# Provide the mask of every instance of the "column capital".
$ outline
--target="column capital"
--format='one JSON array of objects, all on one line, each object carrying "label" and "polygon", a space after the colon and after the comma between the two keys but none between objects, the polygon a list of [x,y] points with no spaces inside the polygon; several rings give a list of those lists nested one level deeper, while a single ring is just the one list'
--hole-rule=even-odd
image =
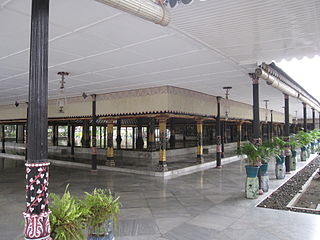
[{"label": "column capital", "polygon": [[249,73],[250,78],[252,79],[252,83],[254,84],[258,84],[259,82],[259,77],[254,73]]},{"label": "column capital", "polygon": [[195,119],[196,123],[198,124],[202,124],[204,120],[202,117],[198,117],[196,118]]}]

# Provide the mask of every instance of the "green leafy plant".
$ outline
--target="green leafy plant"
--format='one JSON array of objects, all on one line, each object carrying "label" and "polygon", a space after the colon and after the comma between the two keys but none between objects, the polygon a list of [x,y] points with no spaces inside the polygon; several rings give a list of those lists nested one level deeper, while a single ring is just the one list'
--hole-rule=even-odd
[{"label": "green leafy plant", "polygon": [[300,131],[294,136],[296,137],[296,141],[299,143],[300,147],[303,147],[307,145],[312,141],[312,137],[310,133],[302,131]]},{"label": "green leafy plant", "polygon": [[249,165],[254,166],[257,164],[260,159],[260,153],[257,146],[252,143],[248,142],[250,143],[244,143],[246,144],[242,145],[238,151],[238,154],[245,155],[247,156],[246,161]]},{"label": "green leafy plant", "polygon": [[81,202],[82,208],[87,209],[85,217],[88,230],[89,234],[102,235],[107,235],[108,233],[105,225],[108,220],[112,220],[116,230],[120,208],[119,197],[115,197],[108,191],[101,189],[94,189],[92,193],[84,193],[86,194],[85,198]]},{"label": "green leafy plant", "polygon": [[286,148],[290,145],[289,142],[283,140],[282,138],[278,137],[274,137],[272,143],[274,153],[278,155],[284,155],[284,152]]},{"label": "green leafy plant", "polygon": [[260,155],[260,157],[262,161],[262,163],[268,163],[270,159],[270,157],[274,155],[275,154],[275,150],[272,142],[264,142],[262,145],[258,146],[258,151]]},{"label": "green leafy plant", "polygon": [[49,197],[50,197],[51,201],[49,206],[51,211],[50,218],[50,222],[53,239],[58,240],[69,240],[71,239],[76,240],[80,240],[84,239],[83,230],[85,225],[84,221],[84,217],[86,214],[86,210],[81,207],[78,199],[72,196],[68,190],[67,191],[68,185],[63,195],[61,196],[51,193]]}]

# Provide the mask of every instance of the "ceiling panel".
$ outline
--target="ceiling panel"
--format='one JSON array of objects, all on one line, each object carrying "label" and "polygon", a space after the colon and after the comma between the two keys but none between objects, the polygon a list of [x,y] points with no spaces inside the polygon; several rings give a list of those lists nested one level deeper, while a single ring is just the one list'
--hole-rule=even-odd
[{"label": "ceiling panel", "polygon": [[[57,97],[59,93],[59,71],[66,71],[70,73],[66,80],[65,94],[69,96],[79,95],[83,92],[98,93],[164,85],[173,85],[215,95],[224,95],[223,86],[232,86],[231,99],[239,100],[248,103],[252,102],[252,86],[248,74],[254,70],[258,62],[282,58],[300,57],[306,55],[320,54],[320,0],[287,0],[279,1],[245,0],[203,1],[195,0],[191,5],[179,7],[171,10],[172,22],[168,27],[162,27],[122,12],[92,0],[55,0],[50,2],[49,98]],[[20,0],[6,1],[0,0],[0,43],[0,81],[2,85],[0,89],[4,94],[0,99],[0,104],[12,103],[14,99],[27,100],[30,22],[30,1]],[[261,81],[260,92],[261,99],[270,99],[270,108],[282,111],[283,94]],[[302,111],[301,102],[290,100],[291,110],[298,109],[300,115]]]}]

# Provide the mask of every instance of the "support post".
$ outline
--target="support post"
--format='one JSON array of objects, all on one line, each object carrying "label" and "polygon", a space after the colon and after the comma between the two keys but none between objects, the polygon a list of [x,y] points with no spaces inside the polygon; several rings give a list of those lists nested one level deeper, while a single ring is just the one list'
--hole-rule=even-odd
[{"label": "support post", "polygon": [[253,85],[253,139],[254,143],[259,144],[261,143],[260,124],[260,122],[259,111],[260,111],[259,106],[259,78],[254,74],[252,74],[251,77],[252,77]]},{"label": "support post", "polygon": [[81,141],[82,147],[89,148],[90,146],[90,135],[89,126],[89,122],[88,120],[84,120],[83,123],[82,135],[82,139]]},{"label": "support post", "polygon": [[159,124],[160,150],[159,154],[160,156],[158,167],[157,166],[157,171],[162,172],[168,171],[168,169],[166,159],[166,147],[167,143],[166,128],[167,117],[160,117],[159,120]]},{"label": "support post", "polygon": [[53,129],[53,137],[52,142],[53,140],[53,146],[58,146],[58,124],[57,126],[54,122]]},{"label": "support post", "polygon": [[225,121],[222,121],[221,124],[221,158],[222,158],[226,157],[224,156],[224,152],[225,140],[226,140],[225,135],[225,127],[226,129]]},{"label": "support post", "polygon": [[221,122],[220,120],[221,116],[220,111],[221,113],[220,102],[221,98],[219,95],[217,98],[216,96],[217,102],[217,108],[216,125],[216,162],[217,160],[216,166],[217,168],[221,168],[221,154],[222,150],[221,143]]},{"label": "support post", "polygon": [[155,135],[155,118],[150,118],[149,123],[148,136],[149,134],[148,141],[148,150],[150,151],[154,151],[156,150]]},{"label": "support post", "polygon": [[271,114],[270,119],[270,123],[268,124],[270,124],[269,128],[270,134],[270,140],[272,140],[273,136],[273,110],[270,110],[270,116]]},{"label": "support post", "polygon": [[67,129],[67,147],[71,147],[71,126],[72,125],[68,124]]},{"label": "support post", "polygon": [[122,140],[121,135],[121,119],[119,119],[121,118],[117,119],[117,135],[116,139],[117,145],[117,149],[121,149],[121,144]]},{"label": "support post", "polygon": [[138,120],[138,129],[137,138],[136,145],[136,149],[142,150],[144,145],[144,143],[142,135],[142,121],[139,117]]},{"label": "support post", "polygon": [[303,103],[303,124],[304,132],[307,132],[307,114],[306,103]]},{"label": "support post", "polygon": [[171,149],[175,148],[175,129],[174,122],[174,118],[171,118],[170,121],[170,140],[169,138],[170,147]]},{"label": "support post", "polygon": [[241,145],[242,133],[242,122],[238,122],[237,125],[237,150],[240,150]]},{"label": "support post", "polygon": [[71,155],[74,155],[75,153],[74,149],[75,145],[75,126],[72,125],[71,128]]},{"label": "support post", "polygon": [[104,131],[103,129],[104,140],[104,144],[103,148],[105,149],[107,146],[107,130],[106,126],[103,127]]},{"label": "support post", "polygon": [[30,52],[29,83],[29,100],[28,123],[28,133],[27,137],[28,147],[26,169],[26,211],[23,213],[25,221],[24,235],[25,239],[35,239],[50,240],[50,226],[49,219],[50,211],[48,208],[48,188],[49,174],[48,149],[48,138],[47,140],[48,126],[47,112],[48,106],[48,40],[49,18],[49,0],[32,0],[31,27]]},{"label": "support post", "polygon": [[17,141],[15,142],[20,143],[24,143],[24,125],[20,124],[18,126],[17,124],[16,131],[17,129],[16,139]]},{"label": "support post", "polygon": [[1,137],[2,145],[2,153],[6,153],[5,148],[5,126],[3,123],[1,126],[1,133],[2,131],[1,135],[2,139]]},{"label": "support post", "polygon": [[204,162],[203,153],[203,119],[198,118],[196,121],[197,127],[197,161],[198,163],[202,163]]},{"label": "support post", "polygon": [[106,152],[107,158],[106,165],[109,166],[115,166],[114,156],[113,139],[113,125],[114,127],[113,120],[111,119],[109,120],[107,120],[107,148]]},{"label": "support post", "polygon": [[289,138],[290,133],[289,116],[289,96],[285,94],[284,93],[285,107],[285,120],[284,133],[285,141],[288,142],[288,144],[285,150],[285,162],[286,172],[289,173],[291,169],[290,164],[291,149],[289,144],[290,139]]},{"label": "support post", "polygon": [[91,153],[91,157],[92,161],[91,168],[92,171],[96,171],[97,169],[97,158],[96,141],[96,124],[97,126],[96,119],[97,121],[96,112],[96,94],[92,94],[94,95],[91,95],[92,99],[92,142]]},{"label": "support post", "polygon": [[[259,77],[254,74],[250,74],[251,78],[252,78],[253,94],[253,140],[254,144],[258,145],[261,144],[261,138],[260,125],[260,121],[259,110],[260,112],[259,105]],[[258,176],[259,182],[259,194],[263,194],[262,185],[262,175],[261,168],[259,168]],[[261,165],[261,163],[256,163],[259,165]]]},{"label": "support post", "polygon": [[313,131],[316,127],[315,118],[315,109],[312,108],[312,129]]}]

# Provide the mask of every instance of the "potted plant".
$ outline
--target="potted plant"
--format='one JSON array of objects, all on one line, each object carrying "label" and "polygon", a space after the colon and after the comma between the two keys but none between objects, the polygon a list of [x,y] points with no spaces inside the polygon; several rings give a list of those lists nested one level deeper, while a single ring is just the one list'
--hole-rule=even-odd
[{"label": "potted plant", "polygon": [[297,153],[296,149],[301,146],[299,142],[299,140],[298,142],[295,134],[291,136],[290,135],[290,139],[289,143],[291,147],[291,149],[290,170],[295,171],[296,169],[297,157]]},{"label": "potted plant", "polygon": [[245,165],[247,177],[253,177],[251,178],[257,177],[258,173],[259,167],[261,164],[260,152],[259,151],[257,146],[252,143],[248,142],[250,143],[245,143],[245,144],[241,146],[238,152],[240,154],[245,155],[248,157],[245,159],[247,164],[246,167]]},{"label": "potted plant", "polygon": [[86,224],[88,232],[88,240],[113,240],[114,238],[111,228],[112,227],[116,228],[118,221],[118,217],[120,209],[119,197],[115,197],[108,191],[101,189],[94,189],[92,193],[85,193],[86,195],[81,202],[82,208],[86,209],[87,213],[85,216]]},{"label": "potted plant", "polygon": [[306,161],[307,157],[307,146],[311,140],[310,138],[310,134],[306,132],[302,131],[300,131],[294,136],[296,136],[296,140],[297,140],[301,148],[301,152],[300,155],[301,161]]},{"label": "potted plant", "polygon": [[319,136],[320,138],[319,131],[318,129],[313,129],[315,130],[310,131],[311,145],[311,153],[314,154],[315,154],[316,148],[316,146],[318,142]]},{"label": "potted plant", "polygon": [[258,172],[260,168],[261,164],[261,158],[260,154],[259,147],[250,142],[241,146],[239,150],[238,151],[239,154],[245,155],[247,156],[246,161],[247,165],[245,167],[247,176],[246,181],[245,190],[246,198],[251,199],[257,198],[258,194],[263,191],[261,190],[259,185]]},{"label": "potted plant", "polygon": [[276,159],[276,169],[275,167],[276,174],[276,178],[279,179],[283,179],[285,176],[285,170],[284,172],[285,167],[284,166],[286,154],[290,154],[290,152],[288,152],[288,147],[289,143],[278,137],[274,137],[272,142],[274,151],[276,155],[275,157]]},{"label": "potted plant", "polygon": [[51,193],[49,196],[51,200],[49,207],[51,211],[50,218],[51,231],[51,235],[52,239],[57,240],[69,240],[71,239],[76,240],[80,240],[84,239],[83,231],[85,223],[84,220],[84,215],[86,214],[86,210],[81,207],[77,198],[71,196],[70,192],[66,189],[63,195],[61,196]]}]

